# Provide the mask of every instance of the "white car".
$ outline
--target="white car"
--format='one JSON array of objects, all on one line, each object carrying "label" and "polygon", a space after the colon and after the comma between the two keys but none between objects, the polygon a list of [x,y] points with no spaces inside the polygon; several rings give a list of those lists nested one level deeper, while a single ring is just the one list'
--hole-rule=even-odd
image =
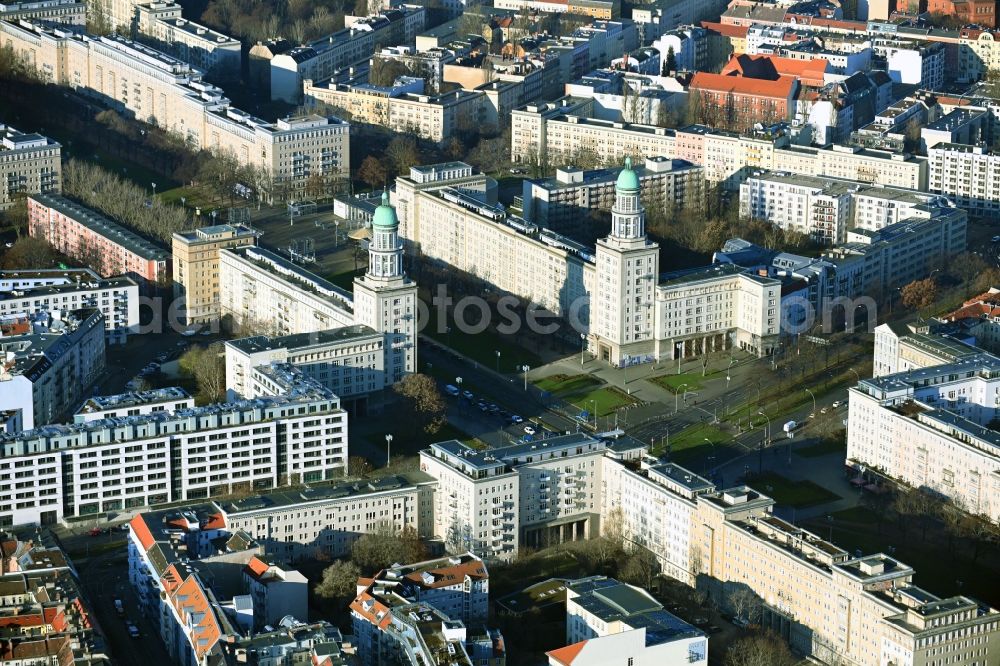
[{"label": "white car", "polygon": [[526,425],[523,429],[526,434],[529,435],[534,435],[536,434],[536,430],[531,426],[530,425]]},{"label": "white car", "polygon": [[840,401],[834,401],[832,404],[832,408],[835,409],[839,408],[843,403]]}]

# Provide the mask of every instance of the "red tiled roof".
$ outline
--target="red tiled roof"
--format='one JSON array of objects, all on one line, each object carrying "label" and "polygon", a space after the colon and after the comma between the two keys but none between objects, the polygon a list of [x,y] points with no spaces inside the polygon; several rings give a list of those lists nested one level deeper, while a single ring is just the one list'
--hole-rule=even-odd
[{"label": "red tiled roof", "polygon": [[161,582],[167,594],[172,595],[175,590],[183,583],[183,577],[174,564],[170,564],[161,577]]},{"label": "red tiled roof", "polygon": [[253,578],[258,578],[265,574],[270,567],[268,563],[255,556],[250,559],[246,566],[247,571]]},{"label": "red tiled roof", "polygon": [[351,610],[355,612],[364,619],[383,630],[387,628],[391,623],[391,615],[387,606],[383,604],[366,589],[354,599],[350,605]]},{"label": "red tiled roof", "polygon": [[0,617],[0,628],[5,627],[38,627],[43,626],[44,622],[42,615],[34,612],[16,615]]},{"label": "red tiled roof", "polygon": [[818,58],[803,60],[775,56],[739,54],[732,56],[722,70],[721,74],[728,74],[737,73],[745,77],[769,80],[776,80],[781,77],[798,77],[808,80],[807,83],[823,83],[824,75],[830,65],[826,59]]},{"label": "red tiled roof", "polygon": [[573,661],[586,645],[587,641],[585,640],[580,642],[546,652],[546,655],[555,660],[564,666],[571,666]]},{"label": "red tiled roof", "polygon": [[964,302],[962,306],[954,311],[943,316],[946,321],[956,321],[969,318],[991,318],[1000,317],[1000,292],[993,292],[987,291]]},{"label": "red tiled roof", "polygon": [[212,649],[222,636],[221,628],[213,610],[196,576],[192,575],[187,578],[175,591],[171,601],[181,618],[184,625],[191,628],[190,641],[199,660]]},{"label": "red tiled roof", "polygon": [[148,527],[145,522],[144,517],[140,514],[133,518],[129,524],[139,540],[144,550],[151,548],[155,541]]},{"label": "red tiled roof", "polygon": [[702,28],[716,32],[727,37],[746,38],[749,26],[741,26],[705,21],[700,22]]},{"label": "red tiled roof", "polygon": [[48,607],[43,609],[43,613],[44,623],[52,628],[55,632],[63,632],[67,630],[68,626],[63,608],[59,607]]},{"label": "red tiled roof", "polygon": [[[466,576],[475,579],[485,579],[488,575],[482,561],[474,559],[464,563],[415,572],[406,575],[405,578],[426,588],[438,588],[457,584],[463,581]],[[423,573],[429,573],[435,578],[431,584],[424,583]]]},{"label": "red tiled roof", "polygon": [[220,513],[216,513],[211,515],[204,525],[201,528],[205,530],[218,529],[226,528],[224,516]]},{"label": "red tiled roof", "polygon": [[774,98],[789,99],[796,84],[796,80],[789,77],[784,77],[774,81],[729,75],[716,74],[704,72],[696,72],[690,81],[689,88],[701,90],[749,95]]}]

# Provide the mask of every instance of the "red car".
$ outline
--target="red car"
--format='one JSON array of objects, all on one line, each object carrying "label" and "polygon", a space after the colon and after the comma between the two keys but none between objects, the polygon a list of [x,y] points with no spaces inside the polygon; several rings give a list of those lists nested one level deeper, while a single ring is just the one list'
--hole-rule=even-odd
[{"label": "red car", "polygon": [[90,530],[88,534],[93,537],[96,536],[100,536],[103,532],[102,528],[97,527],[95,527]]}]

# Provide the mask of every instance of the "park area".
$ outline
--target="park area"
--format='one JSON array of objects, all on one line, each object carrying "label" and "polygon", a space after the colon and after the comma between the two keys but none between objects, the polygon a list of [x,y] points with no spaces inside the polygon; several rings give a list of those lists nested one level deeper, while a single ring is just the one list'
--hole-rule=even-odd
[{"label": "park area", "polygon": [[604,385],[600,379],[588,374],[567,375],[557,374],[534,382],[537,388],[586,412],[592,417],[603,417],[612,414],[617,410],[632,405],[638,405],[640,401],[618,388]]},{"label": "park area", "polygon": [[799,509],[824,504],[842,499],[840,496],[808,480],[793,480],[773,472],[754,475],[750,481],[750,485],[773,498],[777,504],[793,507]]}]

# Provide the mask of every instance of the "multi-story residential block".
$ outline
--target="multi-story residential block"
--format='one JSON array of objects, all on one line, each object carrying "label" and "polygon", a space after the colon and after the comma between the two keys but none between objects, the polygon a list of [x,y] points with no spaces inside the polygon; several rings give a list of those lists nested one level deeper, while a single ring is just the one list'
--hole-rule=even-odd
[{"label": "multi-story residential block", "polygon": [[773,500],[749,488],[741,487],[698,496],[698,507],[691,524],[692,558],[701,586],[722,605],[737,590],[749,591],[758,601],[748,618],[788,639],[793,648],[827,662],[845,661],[862,666],[878,666],[890,663],[929,663],[937,659],[986,666],[1000,641],[1000,613],[964,595],[943,599],[913,585],[914,569],[883,553],[853,558],[847,551],[772,515]]},{"label": "multi-story residential block", "polygon": [[[585,170],[573,167],[564,167],[557,170],[554,178],[527,180],[523,181],[523,216],[525,220],[560,232],[572,231],[577,228],[582,217],[592,210],[611,211],[615,200],[615,183],[618,173],[617,169]],[[634,169],[640,184],[642,197],[648,206],[654,206],[663,211],[671,211],[697,207],[701,201],[704,177],[702,168],[685,160],[656,157],[647,157],[643,166]]]},{"label": "multi-story residential block", "polygon": [[86,4],[78,0],[15,0],[0,4],[0,20],[15,21],[21,19],[39,19],[54,23],[60,23],[81,26],[86,23]]},{"label": "multi-story residential block", "polygon": [[214,80],[230,81],[239,79],[241,66],[241,46],[238,40],[181,17],[181,6],[173,2],[155,0],[137,5],[136,38],[203,71]]},{"label": "multi-story residential block", "polygon": [[925,42],[921,43],[902,39],[881,37],[873,40],[872,45],[875,54],[885,59],[887,72],[895,83],[914,84],[928,90],[942,90],[945,82],[945,48],[943,44],[935,42]]},{"label": "multi-story residential block", "polygon": [[604,458],[601,495],[602,505],[601,516],[605,524],[611,522],[618,526],[628,541],[646,548],[656,556],[663,574],[692,586],[695,584],[690,557],[691,545],[689,537],[691,516],[694,512],[699,494],[715,490],[715,486],[708,480],[684,468],[654,459],[644,458],[637,464],[625,464],[610,453]]},{"label": "multi-story residential block", "polygon": [[309,178],[337,179],[346,175],[349,162],[349,124],[336,118],[312,116],[290,117],[268,122],[231,107],[222,90],[202,80],[202,71],[152,48],[116,36],[98,37],[61,31],[42,24],[0,21],[0,46],[10,45],[36,68],[47,81],[72,88],[116,110],[175,133],[193,147],[230,154],[242,164],[255,167],[268,175],[269,187],[256,193],[263,198],[301,198]]},{"label": "multi-story residential block", "polygon": [[499,630],[476,627],[466,627],[461,621],[453,619],[427,603],[410,601],[389,590],[372,590],[365,588],[351,604],[352,628],[361,664],[368,666],[391,663],[406,666],[422,666],[426,664],[446,664],[458,666],[505,666],[506,654],[502,635]]},{"label": "multi-story residential block", "polygon": [[380,47],[411,43],[425,27],[425,8],[417,6],[404,6],[398,9],[390,9],[378,15],[360,19],[338,32],[274,56],[270,61],[270,83],[271,99],[298,103],[302,98],[304,80],[320,81],[331,78],[337,70],[361,62],[366,62]]},{"label": "multi-story residential block", "polygon": [[852,186],[848,183],[815,177],[788,174],[781,172],[756,172],[740,185],[740,215],[747,218],[767,221],[787,231],[793,231],[809,236],[812,240],[828,245],[844,242],[852,216]]},{"label": "multi-story residential block", "polygon": [[925,153],[930,149],[939,144],[961,144],[976,145],[989,142],[993,114],[985,107],[960,107],[955,108],[936,119],[923,125],[920,129],[920,149]]},{"label": "multi-story residential block", "polygon": [[105,351],[104,318],[100,311],[92,308],[72,311],[57,310],[36,314],[29,319],[9,320],[2,325],[3,364],[0,368],[0,411],[19,410],[21,427],[28,430],[54,422],[67,415],[89,391],[90,387],[105,369]]},{"label": "multi-story residential block", "polygon": [[[291,561],[314,557],[318,551],[335,558],[349,556],[353,542],[362,535],[386,526],[398,531],[411,529],[424,539],[432,536],[432,503],[435,481],[425,474],[415,471],[401,476],[390,476],[362,483],[354,482],[280,491],[218,504],[218,511],[233,531],[242,531],[252,536],[269,556]],[[320,520],[304,520],[305,515],[318,516]]]},{"label": "multi-story residential block", "polygon": [[338,479],[347,467],[347,415],[336,396],[288,367],[272,366],[273,384],[282,394],[196,408],[166,409],[130,417],[60,425],[0,435],[1,470],[18,470],[33,486],[0,491],[1,518],[17,524],[58,522],[65,516],[81,516],[172,502],[200,499],[237,490],[263,490],[292,483]]},{"label": "multi-story residential block", "polygon": [[433,141],[440,142],[463,130],[469,130],[481,126],[485,118],[486,95],[479,91],[458,90],[437,95],[424,94],[424,80],[402,76],[393,86],[376,86],[368,84],[348,85],[327,81],[315,83],[308,79],[303,82],[304,101],[307,105],[326,104],[344,112],[351,122],[381,126],[397,132],[409,133]]},{"label": "multi-story residential block", "polygon": [[256,241],[256,235],[253,230],[241,225],[216,225],[183,232],[174,233],[172,239],[172,274],[175,297],[184,299],[183,315],[186,323],[202,323],[220,319],[219,251],[223,249],[254,245]]},{"label": "multi-story residential block", "polygon": [[992,287],[987,291],[965,301],[962,306],[951,312],[937,317],[941,320],[963,324],[974,336],[976,346],[991,353],[1000,354],[1000,295],[1000,289]]},{"label": "multi-story residential block", "polygon": [[708,72],[696,72],[689,83],[688,94],[694,96],[700,109],[698,113],[706,118],[709,123],[732,129],[748,129],[759,123],[770,125],[789,119],[799,87],[797,80],[792,77],[781,77],[773,81],[725,74],[716,74]]},{"label": "multi-story residential block", "polygon": [[243,571],[244,585],[247,595],[251,597],[254,613],[253,621],[255,629],[260,630],[270,626],[277,626],[284,617],[307,617],[308,609],[308,580],[298,571],[285,569],[255,554],[247,563]]},{"label": "multi-story residential block", "polygon": [[520,12],[526,10],[534,10],[539,12],[560,13],[569,13],[590,16],[597,19],[619,19],[621,10],[620,0],[568,0],[564,3],[557,0],[496,0],[494,8]]},{"label": "multi-story residential block", "polygon": [[181,387],[165,387],[165,388],[105,396],[93,396],[86,399],[73,416],[74,423],[86,423],[108,419],[114,419],[165,412],[195,408],[195,400]]},{"label": "multi-story residential block", "polygon": [[879,325],[874,330],[873,376],[877,378],[882,376],[893,375],[911,370],[952,363],[962,359],[981,354],[983,350],[945,332],[933,330],[924,331],[913,325],[907,325],[893,322]]},{"label": "multi-story residential block", "polygon": [[120,344],[126,342],[128,335],[138,332],[140,324],[139,317],[139,287],[134,281],[126,277],[102,278],[89,269],[45,269],[25,271],[0,271],[0,319],[8,319],[12,317],[29,317],[38,313],[91,308],[98,309],[103,315],[108,344]]},{"label": "multi-story residential block", "polygon": [[231,529],[213,504],[201,504],[179,509],[141,513],[129,522],[128,549],[128,574],[137,596],[141,614],[151,621],[175,664],[245,664],[259,655],[272,655],[277,662],[310,663],[320,666],[344,666],[349,662],[340,650],[341,632],[324,622],[308,625],[296,618],[306,616],[307,581],[299,572],[276,566],[260,557],[260,547],[246,532]]},{"label": "multi-story residential block", "polygon": [[[613,364],[620,365],[737,346],[762,354],[768,353],[778,333],[777,282],[728,269],[716,269],[658,280],[658,246],[647,239],[638,178],[628,162],[618,177],[611,234],[592,248],[519,218],[455,189],[413,191],[407,205],[407,243],[422,258],[465,271],[503,291],[532,301],[564,317],[587,334],[591,353]],[[714,298],[708,291],[723,297],[713,303],[707,316],[684,304],[700,293],[699,299]],[[630,307],[632,296],[640,300],[641,308]]]},{"label": "multi-story residential block", "polygon": [[970,145],[950,143],[940,143],[928,150],[929,173],[928,184],[929,191],[949,196],[961,207],[966,208],[973,216],[990,218],[1000,213],[1000,155],[979,145]]},{"label": "multi-story residential block", "polygon": [[913,369],[863,381],[850,390],[847,458],[852,465],[862,465],[913,487],[926,488],[950,499],[965,510],[1000,523],[1000,457],[997,453],[998,435],[984,426],[1000,415],[995,397],[1000,388],[1000,358],[983,353],[948,363]]},{"label": "multi-story residential block", "polygon": [[251,399],[260,393],[260,379],[254,369],[275,362],[291,364],[341,398],[346,406],[357,414],[364,413],[368,395],[385,388],[385,335],[365,325],[354,325],[328,330],[274,337],[254,336],[225,342],[227,395],[234,399]]},{"label": "multi-story residential block", "polygon": [[31,235],[45,240],[60,252],[90,266],[102,276],[125,275],[147,284],[162,286],[169,280],[169,256],[166,251],[90,209],[57,195],[39,194],[28,198],[28,222]]},{"label": "multi-story residential block", "polygon": [[[11,127],[0,124],[0,210],[10,207],[16,199],[25,195],[61,192],[61,145],[39,134],[25,134]],[[0,38],[0,47],[5,42]]]},{"label": "multi-story residential block", "polygon": [[[248,332],[279,335],[318,334],[313,339],[297,338],[287,343],[293,346],[338,344],[323,351],[326,363],[314,370],[325,384],[346,386],[352,383],[350,394],[366,393],[373,384],[376,390],[393,384],[416,369],[416,284],[404,274],[402,266],[403,252],[397,217],[386,192],[372,219],[373,237],[369,244],[369,266],[366,274],[355,279],[353,293],[344,290],[269,251],[254,247],[221,250],[219,275],[221,312],[228,325]],[[248,364],[255,362],[251,357],[261,351],[258,340],[252,339],[245,344],[234,343],[232,355],[234,363],[241,354],[244,359],[231,373],[232,389],[253,392],[245,382]],[[371,348],[346,350],[342,347],[349,339]],[[352,360],[361,360],[362,366],[351,371],[346,365]],[[371,338],[372,331],[381,336],[381,355],[376,350],[380,342]]]},{"label": "multi-story residential block", "polygon": [[417,191],[437,191],[449,188],[453,188],[477,198],[490,205],[497,203],[498,185],[494,179],[477,172],[471,165],[461,162],[448,162],[437,164],[411,167],[408,177],[401,176],[397,178],[394,197],[398,214],[401,236],[405,239],[411,236],[415,224],[419,222],[418,217],[415,213],[419,204],[415,198]]},{"label": "multi-story residential block", "polygon": [[703,631],[681,620],[665,610],[662,605],[643,589],[600,576],[569,582],[566,587],[566,647],[547,652],[550,666],[600,666],[620,660],[638,666],[659,663],[692,664],[706,666],[708,662],[708,638]]},{"label": "multi-story residential block", "polygon": [[827,148],[792,147],[776,148],[773,153],[773,163],[767,168],[806,175],[825,176],[857,181],[868,184],[877,184],[926,191],[928,187],[928,159],[904,153],[861,148],[856,146],[833,145]]},{"label": "multi-story residential block", "polygon": [[481,558],[468,552],[437,559],[408,564],[396,564],[375,574],[368,592],[377,595],[386,592],[394,593],[411,601],[426,603],[453,619],[457,619],[469,626],[475,626],[486,622],[489,614],[489,575],[486,565]]},{"label": "multi-story residential block", "polygon": [[588,538],[598,533],[600,508],[599,493],[605,444],[585,434],[573,434],[486,451],[477,451],[455,440],[435,444],[420,453],[421,470],[436,479],[433,534],[453,550],[468,550],[484,557],[511,558],[522,545],[533,546]]}]

